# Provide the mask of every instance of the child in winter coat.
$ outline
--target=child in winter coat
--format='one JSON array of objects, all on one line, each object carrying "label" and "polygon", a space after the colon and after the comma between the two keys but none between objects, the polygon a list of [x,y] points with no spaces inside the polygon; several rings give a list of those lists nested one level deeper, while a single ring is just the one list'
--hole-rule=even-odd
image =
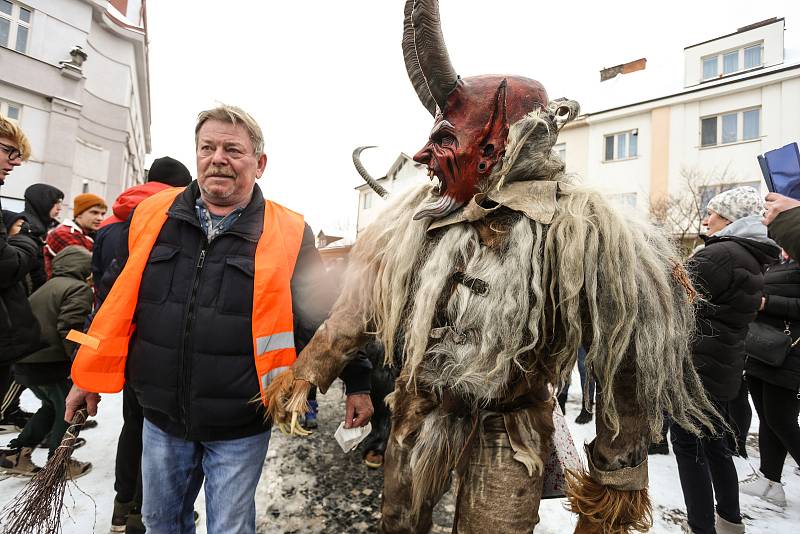
[{"label": "child in winter coat", "polygon": [[[91,253],[81,246],[68,246],[53,258],[53,277],[30,296],[31,307],[41,326],[43,340],[45,347],[29,355],[14,365],[15,380],[29,388],[42,402],[41,407],[25,426],[20,435],[8,444],[13,453],[6,456],[1,468],[8,473],[31,475],[40,469],[31,461],[31,452],[48,436],[49,456],[53,454],[61,442],[68,425],[64,420],[65,400],[71,386],[69,376],[74,343],[65,339],[70,329],[81,329],[92,308],[93,292],[89,283],[91,272]],[[72,479],[81,476],[91,470],[91,463],[71,459],[69,469]]]}]

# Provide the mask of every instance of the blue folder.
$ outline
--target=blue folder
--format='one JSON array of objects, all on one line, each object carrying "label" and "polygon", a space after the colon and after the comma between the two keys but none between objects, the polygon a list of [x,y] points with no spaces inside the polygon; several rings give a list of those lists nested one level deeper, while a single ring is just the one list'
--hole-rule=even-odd
[{"label": "blue folder", "polygon": [[800,201],[800,151],[796,142],[785,145],[778,149],[767,152],[762,156],[758,155],[758,161],[762,171],[768,190],[796,199]]}]

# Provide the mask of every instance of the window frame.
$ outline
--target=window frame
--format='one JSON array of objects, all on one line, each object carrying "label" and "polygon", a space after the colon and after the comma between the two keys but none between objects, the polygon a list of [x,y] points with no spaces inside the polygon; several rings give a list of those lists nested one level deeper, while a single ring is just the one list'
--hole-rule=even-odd
[{"label": "window frame", "polygon": [[[0,99],[0,114],[12,121],[18,124],[20,124],[22,118],[22,114],[23,106],[16,102],[11,101],[4,99]],[[18,116],[15,118],[9,117],[8,109],[12,107],[18,110]]]},{"label": "window frame", "polygon": [[[699,148],[704,149],[750,142],[760,140],[762,136],[762,106],[752,106],[750,107],[727,111],[700,117],[699,136]],[[744,139],[744,113],[758,110],[758,131],[756,136]],[[729,141],[723,141],[725,133],[724,130],[723,117],[727,117],[732,115],[736,115],[736,139]],[[715,142],[711,144],[703,144],[704,133],[703,126],[704,122],[715,118]]]},{"label": "window frame", "polygon": [[[762,40],[716,52],[701,57],[701,82],[706,82],[760,68],[764,66],[764,41]],[[746,56],[745,51],[759,46],[759,64],[747,68],[745,60]],[[737,66],[736,70],[725,72],[725,57],[730,55],[735,52],[737,58],[736,62]],[[705,71],[706,61],[716,60],[716,71],[713,75],[707,76]]]},{"label": "window frame", "polygon": [[[625,161],[635,159],[639,157],[638,147],[639,143],[638,140],[639,128],[619,131],[612,133],[604,134],[602,147],[603,151],[602,158],[602,162],[607,163],[619,161]],[[620,158],[620,146],[618,141],[620,136],[625,136],[625,155]],[[612,159],[607,159],[608,142],[609,139],[613,139]],[[631,155],[632,136],[636,136],[635,148],[636,146],[636,153]]]},{"label": "window frame", "polygon": [[[9,21],[9,34],[7,43],[0,43],[0,46],[16,51],[20,53],[27,54],[30,41],[32,22],[34,10],[26,5],[20,3],[13,0],[7,0],[12,6],[12,11],[10,15],[0,11],[0,17]],[[21,26],[27,29],[27,33],[24,50],[17,50],[18,29]],[[22,8],[30,13],[30,20],[26,22],[20,18],[20,11]]]}]

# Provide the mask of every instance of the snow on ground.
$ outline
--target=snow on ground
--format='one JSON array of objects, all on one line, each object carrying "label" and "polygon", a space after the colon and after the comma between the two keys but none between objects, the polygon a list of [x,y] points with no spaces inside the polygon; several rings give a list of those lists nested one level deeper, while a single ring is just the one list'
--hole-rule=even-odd
[{"label": "snow on ground", "polygon": [[[380,498],[380,471],[371,471],[360,463],[360,453],[355,451],[345,456],[336,446],[332,434],[343,413],[343,396],[338,388],[332,386],[327,395],[321,397],[321,428],[311,442],[274,434],[257,493],[257,524],[260,533],[303,532],[375,532]],[[114,464],[117,438],[121,424],[121,395],[104,395],[98,416],[99,426],[83,433],[88,443],[75,453],[76,458],[93,462],[93,470],[71,486],[65,499],[64,534],[107,533],[109,527],[114,495]],[[800,532],[800,476],[794,472],[796,464],[788,457],[783,474],[788,505],[785,511],[754,497],[741,494],[741,507],[746,518],[748,534],[787,534]],[[674,456],[650,456],[650,491],[654,512],[654,534],[679,533],[685,529],[685,510]],[[572,531],[576,518],[564,509],[564,500],[542,501],[540,512],[541,521],[536,534],[560,534]],[[581,453],[581,444],[593,438],[594,424],[576,425],[573,421],[580,408],[580,391],[576,372],[567,407],[567,416],[574,439]],[[24,486],[28,479],[13,477],[0,481],[0,507],[4,507]],[[452,496],[448,494],[436,512],[434,532],[448,532],[453,510]],[[757,437],[758,423],[755,412],[749,442],[750,463],[758,467]],[[747,461],[736,457],[735,462],[741,480],[752,472]],[[202,490],[195,506],[202,516],[197,532],[204,534],[204,500]],[[23,407],[33,412],[39,402],[27,391],[23,397]],[[39,448],[34,454],[34,462],[44,466],[47,451]],[[0,435],[0,445],[5,446],[15,434]]]}]

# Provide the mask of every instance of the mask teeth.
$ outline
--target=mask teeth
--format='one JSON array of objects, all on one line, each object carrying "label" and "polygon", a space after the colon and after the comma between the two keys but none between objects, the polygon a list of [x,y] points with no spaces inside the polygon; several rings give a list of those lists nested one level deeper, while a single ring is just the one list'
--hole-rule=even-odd
[{"label": "mask teeth", "polygon": [[434,202],[429,204],[414,215],[413,220],[419,220],[426,217],[434,219],[439,219],[445,217],[465,204],[462,202],[458,202],[450,196],[444,195],[435,200]]}]

